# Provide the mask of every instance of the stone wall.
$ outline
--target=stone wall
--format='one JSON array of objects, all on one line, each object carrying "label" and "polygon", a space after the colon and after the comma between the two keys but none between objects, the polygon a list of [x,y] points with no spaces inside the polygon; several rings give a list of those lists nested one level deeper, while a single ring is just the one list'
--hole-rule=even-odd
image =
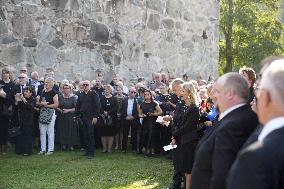
[{"label": "stone wall", "polygon": [[108,81],[114,73],[119,73],[122,77],[129,79],[143,76],[147,78],[155,71],[166,71],[173,77],[179,77],[186,72],[194,77],[199,74],[206,78],[210,75],[217,76],[217,66],[219,53],[218,38],[219,4],[217,0],[86,0],[0,0],[0,67],[11,65],[16,69],[21,65],[26,64],[29,71],[36,70],[42,73],[48,68],[54,69],[57,79],[94,79],[97,72],[103,72]]}]

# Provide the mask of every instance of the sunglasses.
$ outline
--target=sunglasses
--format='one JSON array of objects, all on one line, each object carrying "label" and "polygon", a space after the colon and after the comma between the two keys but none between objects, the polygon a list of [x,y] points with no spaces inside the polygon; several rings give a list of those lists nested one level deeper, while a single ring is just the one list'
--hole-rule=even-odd
[{"label": "sunglasses", "polygon": [[136,94],[136,92],[134,91],[129,91],[131,92],[129,93]]},{"label": "sunglasses", "polygon": [[18,77],[18,79],[24,79],[26,77]]},{"label": "sunglasses", "polygon": [[89,84],[83,84],[83,86],[89,86]]}]

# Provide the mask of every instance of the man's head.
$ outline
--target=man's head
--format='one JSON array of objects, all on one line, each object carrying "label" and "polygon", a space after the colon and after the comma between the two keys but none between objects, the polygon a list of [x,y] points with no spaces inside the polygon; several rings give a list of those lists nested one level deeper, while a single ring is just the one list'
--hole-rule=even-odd
[{"label": "man's head", "polygon": [[25,85],[27,82],[27,75],[25,73],[21,73],[21,75],[20,73],[18,77],[19,81],[20,86],[21,85]]},{"label": "man's head", "polygon": [[185,83],[184,82],[182,79],[178,78],[174,79],[170,84],[170,88],[174,94],[176,94],[178,96],[182,95],[181,94],[181,84]]},{"label": "man's head", "polygon": [[131,98],[135,98],[137,92],[135,87],[131,87],[129,90],[129,97]]},{"label": "man's head", "polygon": [[33,81],[37,81],[39,79],[38,72],[34,71],[31,73],[31,78]]},{"label": "man's head", "polygon": [[27,67],[23,66],[21,66],[19,70],[20,74],[22,73],[27,74]]},{"label": "man's head", "polygon": [[257,100],[259,121],[263,124],[265,124],[272,119],[280,116],[284,116],[284,84],[283,86],[284,80],[284,61],[283,59],[281,60],[277,60],[273,62],[267,67],[263,73],[262,77],[257,94]]},{"label": "man's head", "polygon": [[83,81],[83,85],[82,83],[84,90],[84,92],[88,92],[90,89],[90,84],[91,84],[89,80],[87,80]]},{"label": "man's head", "polygon": [[239,74],[242,75],[247,82],[249,87],[252,87],[254,84],[256,80],[256,76],[255,71],[251,68],[246,67],[242,67],[239,71]]},{"label": "man's head", "polygon": [[154,79],[155,83],[160,83],[162,79],[161,74],[159,73],[155,73],[154,75]]},{"label": "man's head", "polygon": [[214,86],[214,95],[216,98],[216,104],[218,105],[220,112],[221,113],[230,108],[236,105],[243,103],[245,103],[247,98],[248,92],[248,85],[246,81],[242,76],[237,73],[230,72],[232,73],[229,73],[225,74],[219,78]]}]

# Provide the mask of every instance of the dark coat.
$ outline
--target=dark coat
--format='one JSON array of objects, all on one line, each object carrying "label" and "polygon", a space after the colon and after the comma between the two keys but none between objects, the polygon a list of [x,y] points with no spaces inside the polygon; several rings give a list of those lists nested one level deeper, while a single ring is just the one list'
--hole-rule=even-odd
[{"label": "dark coat", "polygon": [[198,145],[196,152],[195,161],[193,167],[190,188],[193,189],[225,189],[225,180],[230,169],[239,151],[249,136],[251,134],[258,124],[257,116],[251,109],[247,104],[234,110],[217,123],[215,128],[209,134],[208,139],[202,140],[203,143]]},{"label": "dark coat", "polygon": [[[128,102],[129,97],[127,97],[122,100],[121,111],[122,117],[124,120],[127,116],[127,112]],[[133,108],[132,112],[132,116],[136,119],[138,118],[138,104],[136,98],[134,98]]]},{"label": "dark coat", "polygon": [[284,149],[282,145],[284,144],[284,128],[283,128],[272,131],[262,142],[256,141],[240,152],[230,171],[227,181],[227,189],[284,189]]},{"label": "dark coat", "polygon": [[184,112],[184,116],[182,117],[182,121],[180,122],[180,126],[175,129],[172,134],[175,138],[179,138],[181,143],[181,145],[183,145],[189,142],[193,141],[197,141],[198,139],[197,129],[197,125],[199,121],[199,108],[195,106],[190,106],[186,112]]}]

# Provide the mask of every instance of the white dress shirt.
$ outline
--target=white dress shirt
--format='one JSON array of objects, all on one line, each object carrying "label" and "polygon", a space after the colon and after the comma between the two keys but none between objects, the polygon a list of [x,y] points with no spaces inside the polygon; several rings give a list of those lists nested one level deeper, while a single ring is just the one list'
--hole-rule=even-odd
[{"label": "white dress shirt", "polygon": [[245,105],[246,105],[246,103],[243,103],[236,105],[230,108],[229,108],[220,114],[219,121],[222,119],[231,112],[236,109]]},{"label": "white dress shirt", "polygon": [[127,116],[132,116],[133,109],[134,99],[128,98],[127,114]]},{"label": "white dress shirt", "polygon": [[284,116],[280,117],[278,117],[271,120],[265,125],[260,134],[258,137],[258,141],[262,142],[266,136],[267,136],[272,132],[275,130],[279,129],[284,127]]}]

